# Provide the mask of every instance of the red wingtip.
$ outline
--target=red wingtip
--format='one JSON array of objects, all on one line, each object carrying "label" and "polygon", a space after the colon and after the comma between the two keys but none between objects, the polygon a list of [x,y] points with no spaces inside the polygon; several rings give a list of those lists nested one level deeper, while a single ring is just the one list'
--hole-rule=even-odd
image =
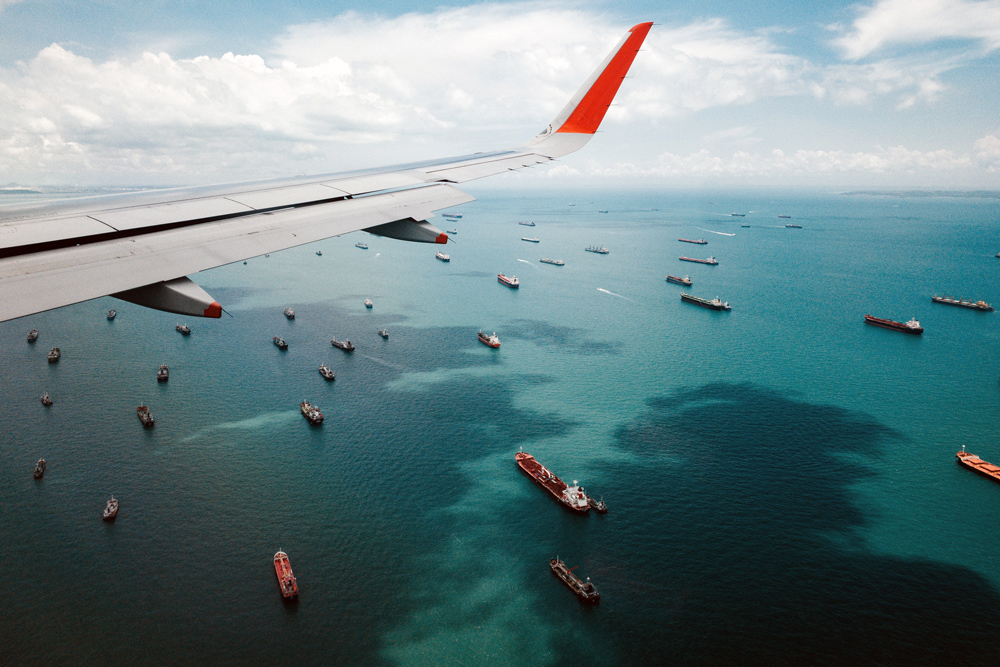
[{"label": "red wingtip", "polygon": [[570,115],[556,132],[562,133],[571,133],[594,134],[597,130],[615,96],[653,22],[644,22],[636,25],[629,30],[629,34],[607,65]]},{"label": "red wingtip", "polygon": [[442,233],[440,234],[439,234],[435,241],[435,243],[440,244],[446,244],[448,241],[448,236],[446,233]]},{"label": "red wingtip", "polygon": [[221,318],[222,309],[221,305],[217,302],[212,302],[204,311],[204,316],[210,318]]}]

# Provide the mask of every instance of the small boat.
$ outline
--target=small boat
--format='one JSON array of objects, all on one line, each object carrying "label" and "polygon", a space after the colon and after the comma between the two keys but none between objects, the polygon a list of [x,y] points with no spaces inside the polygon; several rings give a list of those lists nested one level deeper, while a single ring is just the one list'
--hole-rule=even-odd
[{"label": "small boat", "polygon": [[446,233],[450,235],[455,235],[459,232],[455,229],[448,229],[450,230],[446,230]]},{"label": "small boat", "polygon": [[169,370],[166,364],[161,364],[158,369],[157,374],[157,382],[165,382],[169,380]]},{"label": "small boat", "polygon": [[608,509],[604,499],[596,500],[588,495],[588,503],[592,509],[596,512],[602,514],[607,513]]},{"label": "small boat", "polygon": [[684,293],[680,294],[682,301],[698,305],[715,310],[731,310],[731,306],[726,302],[721,301],[718,297],[710,300]]},{"label": "small boat", "polygon": [[355,350],[355,346],[348,340],[344,341],[339,341],[335,338],[331,340],[331,345],[340,349],[346,352],[351,352]]},{"label": "small boat", "polygon": [[932,296],[932,301],[938,303],[957,306],[987,312],[993,311],[995,309],[984,301],[980,300],[973,302],[971,299],[967,300],[963,298],[955,299],[954,297],[940,296]]},{"label": "small boat", "polygon": [[608,213],[610,211],[606,210],[600,210],[597,212],[604,214]]},{"label": "small boat", "polygon": [[45,471],[46,463],[45,459],[39,459],[36,464],[33,474],[34,479],[39,479],[43,477]]},{"label": "small boat", "polygon": [[905,323],[874,317],[866,314],[864,317],[866,323],[885,328],[897,331],[919,335],[923,334],[923,329],[915,318]]},{"label": "small boat", "polygon": [[748,228],[751,226],[748,224],[742,224],[741,227],[744,228]]},{"label": "small boat", "polygon": [[369,309],[373,308],[373,302],[369,299],[365,299],[364,304],[367,309]]},{"label": "small boat", "polygon": [[288,346],[287,342],[282,338],[275,335],[272,339],[274,345],[278,347],[281,350],[287,350]]},{"label": "small boat", "polygon": [[147,407],[141,404],[141,405],[137,407],[137,417],[145,428],[150,428],[155,425],[155,421]]},{"label": "small boat", "polygon": [[47,392],[40,397],[40,402],[46,407],[50,406],[54,403],[51,398]]},{"label": "small boat", "polygon": [[666,277],[666,281],[672,283],[679,284],[687,286],[692,286],[693,282],[691,280],[689,276],[679,277],[668,275]]},{"label": "small boat", "polygon": [[116,310],[113,309],[108,311],[107,316],[107,320],[114,320],[117,314]]},{"label": "small boat", "polygon": [[368,245],[366,243],[360,242],[355,244],[355,247],[362,249],[368,249]]},{"label": "small boat", "polygon": [[384,339],[388,339],[389,335],[387,329],[383,328],[382,328],[378,330],[378,334]]},{"label": "small boat", "polygon": [[785,225],[786,228],[791,228],[800,229],[803,227],[800,225],[794,224],[790,224],[790,223]]},{"label": "small boat", "polygon": [[322,251],[317,251],[314,253],[318,256],[322,256]]},{"label": "small boat", "polygon": [[27,337],[27,343],[33,343],[37,340],[39,333],[37,329],[33,329],[28,332]]},{"label": "small boat", "polygon": [[183,335],[190,335],[191,331],[190,327],[185,324],[177,324],[175,327],[176,331],[177,331]]},{"label": "small boat", "polygon": [[331,369],[325,364],[321,364],[318,370],[320,375],[325,379],[329,381],[335,380],[335,376]]},{"label": "small boat", "polygon": [[319,408],[305,401],[300,403],[300,410],[302,414],[311,424],[318,425],[323,422],[324,418]]},{"label": "small boat", "polygon": [[55,347],[48,353],[47,358],[49,363],[54,363],[58,362],[61,356],[60,348]]},{"label": "small boat", "polygon": [[565,264],[562,260],[545,257],[538,260],[543,263],[546,263],[558,266],[562,266]]},{"label": "small boat", "polygon": [[699,244],[703,245],[708,243],[704,238],[695,240],[690,239],[680,238],[679,241],[684,242],[695,244]]},{"label": "small boat", "polygon": [[290,320],[294,320],[295,318],[295,314],[294,310],[290,307],[286,307],[283,312],[286,318]]},{"label": "small boat", "polygon": [[533,238],[525,237],[521,237],[522,242],[523,241],[535,243],[539,243],[540,241],[538,237]]},{"label": "small boat", "polygon": [[112,495],[103,511],[103,521],[113,521],[116,517],[119,510],[119,501],[112,496]]},{"label": "small boat", "polygon": [[523,221],[518,223],[519,225],[532,227],[536,226],[536,222],[530,221],[525,222]]},{"label": "small boat", "polygon": [[557,557],[550,560],[550,568],[553,574],[554,574],[575,593],[580,600],[586,603],[596,603],[600,601],[600,596],[596,588],[591,582],[589,576],[585,582],[579,579],[573,572],[576,568],[567,568],[563,561]]},{"label": "small boat", "polygon": [[436,258],[437,259],[443,262],[450,262],[450,255],[441,252],[437,252],[435,256]]},{"label": "small boat", "polygon": [[478,333],[478,337],[479,341],[494,349],[499,348],[501,344],[499,339],[495,332],[491,335],[486,334],[480,330]]},{"label": "small boat", "polygon": [[734,212],[730,214],[733,217],[745,217],[746,215],[747,214],[736,213]]},{"label": "small boat", "polygon": [[509,277],[503,274],[498,274],[498,282],[502,284],[515,289],[519,289],[519,282],[516,276],[514,277]]},{"label": "small boat", "polygon": [[780,219],[789,219],[792,217],[789,215],[785,215],[779,214],[777,217]]},{"label": "small boat", "polygon": [[286,599],[293,598],[298,596],[298,591],[297,582],[293,574],[287,554],[280,550],[274,555],[274,565],[282,596]]},{"label": "small boat", "polygon": [[441,213],[442,217],[447,218],[456,219],[460,219],[464,216],[462,214],[450,213]]},{"label": "small boat", "polygon": [[609,254],[609,251],[607,247],[590,246],[584,249],[585,251],[599,254]]},{"label": "small boat", "polygon": [[706,259],[690,258],[682,255],[679,259],[682,261],[686,261],[690,262],[701,263],[711,265],[717,265],[718,263],[716,259],[712,256]]}]

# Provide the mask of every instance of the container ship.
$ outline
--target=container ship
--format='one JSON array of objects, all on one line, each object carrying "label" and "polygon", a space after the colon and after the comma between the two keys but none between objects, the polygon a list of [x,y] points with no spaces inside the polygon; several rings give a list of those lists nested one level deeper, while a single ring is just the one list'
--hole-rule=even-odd
[{"label": "container ship", "polygon": [[589,576],[585,582],[579,579],[572,571],[577,568],[567,568],[563,561],[557,557],[550,560],[550,568],[553,574],[557,576],[568,587],[574,592],[581,601],[588,603],[595,603],[600,601],[600,595],[596,588],[590,581]]},{"label": "container ship", "polygon": [[702,245],[707,244],[707,240],[703,239],[694,240],[690,239],[680,238],[679,241],[689,243]]},{"label": "container ship", "polygon": [[968,468],[995,481],[1000,482],[1000,467],[985,461],[973,454],[966,452],[964,445],[962,450],[956,454],[959,463]]},{"label": "container ship", "polygon": [[478,337],[479,341],[490,347],[495,349],[500,347],[501,344],[498,337],[495,332],[491,335],[486,334],[480,330],[478,333]]},{"label": "container ship", "polygon": [[298,596],[298,591],[297,582],[293,574],[289,559],[285,552],[279,550],[274,556],[274,566],[280,589],[282,596],[286,599],[294,598]]},{"label": "container ship", "polygon": [[917,335],[921,335],[924,331],[917,320],[913,319],[905,323],[898,322],[892,320],[874,317],[869,315],[864,315],[865,322],[877,326],[889,329]]},{"label": "container ship", "polygon": [[690,262],[701,263],[711,265],[717,265],[718,263],[716,259],[712,256],[706,259],[688,258],[690,257],[682,256],[679,259],[682,261],[686,261]]},{"label": "container ship", "polygon": [[715,310],[731,310],[731,306],[726,302],[721,301],[718,297],[710,300],[685,293],[680,294],[682,301]]},{"label": "container ship", "polygon": [[516,463],[523,472],[566,507],[576,512],[587,513],[590,507],[585,490],[574,482],[574,486],[569,486],[559,478],[535,460],[533,456],[522,451],[515,455]]},{"label": "container ship", "polygon": [[666,281],[671,283],[683,285],[688,286],[694,285],[689,276],[679,277],[668,275],[666,277]]},{"label": "container ship", "polygon": [[982,300],[975,301],[963,299],[964,298],[954,299],[953,297],[941,296],[932,296],[932,302],[947,304],[987,312],[994,311],[994,308]]},{"label": "container ship", "polygon": [[519,282],[516,276],[512,277],[509,277],[503,274],[498,274],[498,282],[502,284],[515,289],[519,289]]}]

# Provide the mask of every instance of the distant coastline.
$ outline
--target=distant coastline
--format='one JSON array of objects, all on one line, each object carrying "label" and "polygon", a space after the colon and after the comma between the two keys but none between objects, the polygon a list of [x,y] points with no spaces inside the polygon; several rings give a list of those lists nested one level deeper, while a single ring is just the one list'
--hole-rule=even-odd
[{"label": "distant coastline", "polygon": [[959,198],[969,198],[1000,199],[1000,191],[980,190],[969,191],[915,190],[865,190],[863,191],[853,191],[842,193],[848,196],[885,196],[907,198],[938,198],[942,197]]}]

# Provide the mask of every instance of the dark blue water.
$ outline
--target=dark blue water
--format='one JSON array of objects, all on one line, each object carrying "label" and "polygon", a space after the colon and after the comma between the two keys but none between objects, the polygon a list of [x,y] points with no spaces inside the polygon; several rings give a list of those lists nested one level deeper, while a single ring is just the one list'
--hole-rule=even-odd
[{"label": "dark blue water", "polygon": [[[930,303],[941,292],[1000,303],[1000,205],[989,200],[852,197],[824,193],[606,192],[524,193],[487,191],[462,210],[448,265],[433,259],[436,248],[355,234],[222,268],[194,277],[234,315],[217,321],[192,320],[190,338],[173,331],[179,318],[106,298],[0,325],[0,541],[0,665],[381,664],[391,665],[692,664],[993,664],[1000,627],[1000,487],[957,466],[953,455],[961,446],[998,463],[999,316]],[[567,480],[577,479],[611,506],[607,516],[576,516],[564,511],[515,470],[513,455],[521,446]],[[594,581],[603,595],[599,607],[584,608],[547,570],[554,554]],[[296,604],[280,599],[270,558],[280,547],[289,553],[302,593]],[[666,274],[692,276],[694,294],[730,301],[728,314],[683,304]],[[919,338],[864,325],[865,313],[903,321],[916,316],[927,331]],[[321,406],[327,421],[313,428],[297,412],[303,398]],[[110,492],[122,501],[116,523],[102,523],[100,512]],[[158,425],[145,432],[134,415],[140,400],[149,405]],[[498,332],[503,348],[492,351],[475,340],[478,329]],[[331,337],[350,337],[359,348],[351,356],[329,346]],[[677,262],[681,255],[718,257],[716,267]],[[498,271],[520,277],[518,292],[496,284]],[[39,456],[50,462],[42,482],[30,477]],[[338,377],[328,384],[315,371],[325,361]],[[160,362],[172,368],[168,384],[154,380]],[[49,366],[44,354],[61,346],[63,360]],[[582,251],[593,243],[610,247],[607,257]],[[537,263],[542,255],[565,260],[563,268]],[[707,247],[678,243],[676,238],[707,238]],[[287,353],[271,345],[273,334],[289,341]],[[42,334],[32,347],[23,338],[33,326]],[[56,402],[46,410],[37,399],[46,390]]]}]

